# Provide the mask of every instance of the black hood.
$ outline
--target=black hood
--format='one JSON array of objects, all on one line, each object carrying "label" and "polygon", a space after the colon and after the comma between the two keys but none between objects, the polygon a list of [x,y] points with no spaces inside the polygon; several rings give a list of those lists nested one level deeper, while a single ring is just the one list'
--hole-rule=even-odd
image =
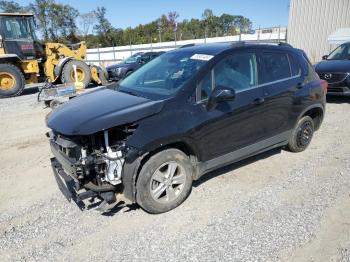
[{"label": "black hood", "polygon": [[118,64],[112,65],[107,67],[107,71],[109,69],[124,68],[131,67],[136,63],[129,64],[123,63]]},{"label": "black hood", "polygon": [[320,73],[322,72],[326,73],[327,72],[333,72],[346,73],[350,72],[350,60],[323,60],[315,66],[315,68],[316,72]]},{"label": "black hood", "polygon": [[163,103],[162,101],[153,101],[145,98],[134,96],[116,91],[111,89],[101,89],[101,90],[80,96],[67,102],[52,112],[47,122],[48,127],[59,133],[66,135],[88,135],[120,125],[131,123],[157,113],[161,110]]}]

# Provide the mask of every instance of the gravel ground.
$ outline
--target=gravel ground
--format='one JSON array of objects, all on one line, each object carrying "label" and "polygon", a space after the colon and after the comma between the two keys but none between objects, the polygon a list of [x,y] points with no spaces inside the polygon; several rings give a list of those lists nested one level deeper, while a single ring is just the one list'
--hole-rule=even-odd
[{"label": "gravel ground", "polygon": [[297,154],[276,150],[257,156],[206,175],[202,180],[196,182],[189,198],[177,209],[162,215],[149,215],[136,206],[122,205],[113,212],[102,214],[94,210],[81,212],[76,206],[67,202],[58,190],[49,165],[50,150],[44,134],[46,130],[44,119],[49,110],[36,102],[36,88],[28,88],[21,97],[0,100],[0,201],[0,261],[64,260],[73,261],[93,260],[102,261],[114,260],[137,261],[220,261],[224,260],[237,261],[350,261],[350,116],[350,98],[335,98],[330,101],[324,122],[307,151]]}]

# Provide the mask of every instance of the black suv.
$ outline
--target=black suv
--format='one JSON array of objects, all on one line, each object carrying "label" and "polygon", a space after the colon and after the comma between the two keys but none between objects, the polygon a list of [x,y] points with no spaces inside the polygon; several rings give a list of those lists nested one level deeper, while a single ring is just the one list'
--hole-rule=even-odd
[{"label": "black suv", "polygon": [[324,118],[327,83],[319,79],[304,52],[287,45],[237,43],[202,45],[183,48],[166,53],[150,62],[122,81],[106,88],[76,98],[57,108],[49,117],[48,126],[53,130],[48,133],[52,151],[55,157],[51,159],[55,176],[61,190],[69,199],[84,207],[83,199],[99,197],[104,204],[116,201],[116,193],[123,193],[125,198],[139,205],[150,213],[166,212],[180,205],[191,192],[192,182],[212,170],[276,147],[286,147],[293,152],[304,151],[311,141],[314,131],[319,128]]},{"label": "black suv", "polygon": [[131,56],[126,59],[121,63],[113,65],[107,67],[108,76],[109,80],[114,81],[118,81],[128,76],[142,66],[160,55],[164,53],[165,52],[148,52],[144,53],[140,52],[135,54]]},{"label": "black suv", "polygon": [[341,45],[338,47],[328,55],[323,56],[323,60],[315,66],[315,69],[318,74],[320,78],[326,80],[329,84],[328,90],[328,94],[333,95],[350,96],[350,42]]}]

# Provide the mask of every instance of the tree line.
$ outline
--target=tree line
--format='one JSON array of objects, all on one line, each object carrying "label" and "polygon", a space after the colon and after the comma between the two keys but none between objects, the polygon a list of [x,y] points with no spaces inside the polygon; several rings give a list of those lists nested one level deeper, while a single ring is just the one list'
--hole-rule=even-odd
[{"label": "tree line", "polygon": [[72,43],[85,40],[89,48],[141,44],[179,40],[183,40],[232,35],[236,35],[242,33],[249,33],[252,28],[252,22],[246,17],[239,15],[223,14],[219,16],[215,15],[211,9],[205,9],[200,19],[186,19],[179,21],[180,14],[177,12],[171,12],[162,15],[157,19],[149,23],[139,25],[133,28],[129,27],[123,29],[114,27],[106,17],[106,8],[102,7],[98,7],[90,12],[86,13],[81,13],[70,5],[57,3],[55,0],[35,0],[28,6],[22,6],[14,1],[0,1],[0,10],[3,12],[31,12],[34,14],[36,23],[41,37],[43,41],[50,41],[66,43]]}]

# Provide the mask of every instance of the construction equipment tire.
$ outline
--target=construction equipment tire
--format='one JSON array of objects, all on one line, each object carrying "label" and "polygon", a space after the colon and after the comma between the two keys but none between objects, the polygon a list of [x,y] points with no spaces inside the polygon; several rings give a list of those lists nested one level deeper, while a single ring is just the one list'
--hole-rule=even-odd
[{"label": "construction equipment tire", "polygon": [[62,71],[61,78],[62,83],[69,83],[76,82],[74,70],[74,65],[76,65],[77,69],[77,77],[78,82],[82,82],[84,87],[84,88],[88,86],[91,81],[91,72],[89,66],[83,61],[75,60],[71,60],[65,64]]},{"label": "construction equipment tire", "polygon": [[25,80],[23,75],[20,69],[14,65],[10,64],[0,64],[0,97],[3,98],[17,96],[21,94],[22,93],[25,86]]}]

